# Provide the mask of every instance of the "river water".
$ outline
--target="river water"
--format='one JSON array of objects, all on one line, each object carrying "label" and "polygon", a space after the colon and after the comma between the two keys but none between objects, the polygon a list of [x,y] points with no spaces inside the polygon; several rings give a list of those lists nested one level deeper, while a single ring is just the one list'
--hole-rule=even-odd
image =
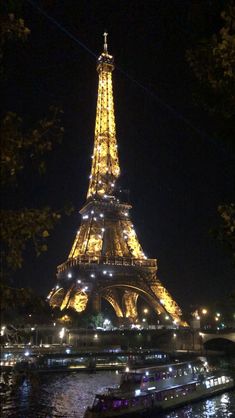
[{"label": "river water", "polygon": [[[108,386],[118,385],[120,377],[113,372],[97,372],[96,374],[80,373],[58,373],[42,374],[34,378],[17,384],[12,381],[11,374],[7,377],[11,387],[1,393],[1,418],[52,418],[57,417],[70,418],[74,417],[78,418],[82,418],[86,407],[91,404],[96,393],[101,391]],[[235,391],[233,391],[179,409],[173,412],[162,414],[160,418],[235,418]],[[157,418],[155,413],[146,417],[149,418]]]}]

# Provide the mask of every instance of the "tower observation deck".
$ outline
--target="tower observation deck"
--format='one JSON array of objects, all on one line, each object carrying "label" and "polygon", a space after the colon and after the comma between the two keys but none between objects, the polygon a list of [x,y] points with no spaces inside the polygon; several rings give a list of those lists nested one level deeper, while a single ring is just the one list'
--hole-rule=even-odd
[{"label": "tower observation deck", "polygon": [[114,68],[114,58],[108,53],[107,33],[104,33],[104,49],[98,59],[97,68],[99,77],[92,165],[86,203],[80,211],[81,217],[81,224],[76,236],[67,260],[57,268],[57,283],[48,296],[51,306],[58,306],[62,311],[71,308],[78,312],[88,310],[97,313],[101,311],[101,302],[104,298],[113,308],[117,317],[121,320],[127,318],[131,322],[137,322],[139,317],[137,305],[138,298],[143,298],[157,314],[165,313],[171,317],[173,321],[179,325],[186,325],[181,319],[181,311],[179,307],[157,277],[157,260],[146,257],[137,237],[130,215],[131,205],[118,199],[116,191],[116,183],[120,175],[120,171],[116,133],[112,80],[112,75]]}]

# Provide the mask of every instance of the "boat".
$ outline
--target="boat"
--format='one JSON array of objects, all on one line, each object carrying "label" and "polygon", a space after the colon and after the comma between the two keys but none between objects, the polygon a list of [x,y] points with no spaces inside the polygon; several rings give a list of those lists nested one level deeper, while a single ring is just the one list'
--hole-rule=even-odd
[{"label": "boat", "polygon": [[85,412],[84,418],[94,418],[125,417],[143,415],[153,410],[155,413],[174,409],[189,403],[210,397],[234,388],[234,382],[233,378],[218,370],[209,366],[206,361],[198,360],[191,362],[181,362],[153,367],[134,369],[127,368],[122,374],[119,387],[117,388],[108,388],[104,393],[96,395],[92,406],[87,408]]}]

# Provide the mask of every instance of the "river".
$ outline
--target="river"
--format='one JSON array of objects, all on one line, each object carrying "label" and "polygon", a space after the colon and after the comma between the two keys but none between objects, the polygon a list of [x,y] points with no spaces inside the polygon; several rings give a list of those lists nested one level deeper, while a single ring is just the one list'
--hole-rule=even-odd
[{"label": "river", "polygon": [[[96,374],[80,373],[57,373],[43,374],[19,384],[13,383],[11,375],[7,377],[11,387],[1,393],[1,418],[52,418],[57,417],[70,418],[74,417],[78,418],[82,418],[85,410],[88,405],[92,403],[95,394],[102,391],[107,386],[117,385],[120,377],[113,372],[97,372]],[[162,414],[160,418],[235,418],[235,392],[233,391],[179,409],[173,412]],[[157,418],[154,413],[146,418]]]}]

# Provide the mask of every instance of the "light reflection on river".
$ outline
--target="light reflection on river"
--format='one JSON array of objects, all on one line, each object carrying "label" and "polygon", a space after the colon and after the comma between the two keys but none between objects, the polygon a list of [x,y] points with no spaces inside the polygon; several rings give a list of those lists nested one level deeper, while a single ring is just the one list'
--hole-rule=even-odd
[{"label": "light reflection on river", "polygon": [[[118,385],[120,377],[113,372],[99,372],[95,374],[76,373],[62,374],[43,374],[36,378],[30,381],[26,380],[21,384],[17,386],[15,385],[2,396],[1,410],[1,418],[52,418],[57,417],[70,418],[74,417],[78,418],[82,418],[86,408],[93,400],[96,393],[102,391],[106,386]],[[235,418],[235,391],[220,395],[216,397],[181,408],[173,412],[162,414],[160,418]],[[149,418],[157,418],[155,413],[146,417]]]}]

